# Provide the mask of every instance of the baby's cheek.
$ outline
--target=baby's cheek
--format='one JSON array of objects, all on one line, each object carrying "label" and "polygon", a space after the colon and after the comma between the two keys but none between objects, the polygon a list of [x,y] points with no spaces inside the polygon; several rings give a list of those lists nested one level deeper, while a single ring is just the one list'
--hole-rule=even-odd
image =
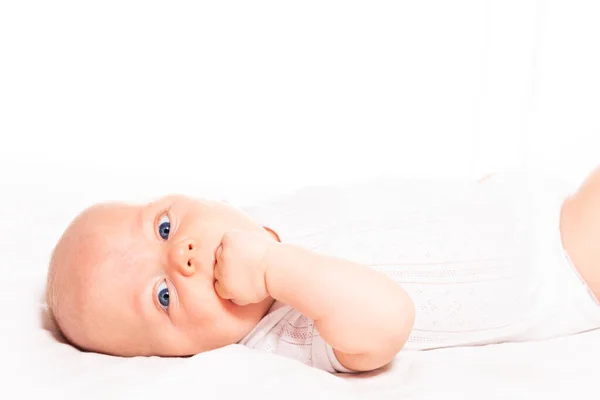
[{"label": "baby's cheek", "polygon": [[184,297],[182,294],[179,300],[179,310],[181,313],[182,322],[191,329],[200,327],[218,320],[223,308],[223,300],[219,298],[214,289],[212,282],[210,284],[205,282],[194,284],[188,286]]}]

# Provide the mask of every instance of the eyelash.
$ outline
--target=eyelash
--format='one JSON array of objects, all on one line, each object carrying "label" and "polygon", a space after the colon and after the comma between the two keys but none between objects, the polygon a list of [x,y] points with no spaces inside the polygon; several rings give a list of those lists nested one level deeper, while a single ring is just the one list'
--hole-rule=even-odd
[{"label": "eyelash", "polygon": [[[162,278],[156,285],[153,293],[153,297],[159,310],[170,316],[170,311],[173,304],[174,295],[176,292],[173,285],[167,278]],[[169,238],[174,234],[175,230],[175,224],[174,219],[171,213],[171,205],[170,205],[158,213],[155,219],[154,225],[154,229],[155,233],[160,240],[163,241],[165,240],[161,238],[158,228],[158,224],[163,216],[167,216],[169,220],[170,224]],[[169,293],[169,305],[166,310],[161,306],[159,300],[158,301],[159,288],[162,282],[165,282]]]},{"label": "eyelash", "polygon": [[169,237],[170,239],[171,235],[175,233],[176,228],[175,219],[172,215],[171,210],[171,205],[169,205],[169,206],[159,212],[156,217],[154,223],[154,229],[155,233],[158,237],[161,240],[165,240],[160,237],[160,235],[158,229],[159,225],[157,224],[159,223],[161,218],[166,215],[169,219],[170,225]]},{"label": "eyelash", "polygon": [[[168,315],[170,315],[170,311],[173,306],[175,290],[172,284],[167,278],[163,278],[156,284],[153,295],[156,304],[160,311],[164,312]],[[169,293],[169,305],[166,310],[162,307],[158,299],[159,288],[164,281]]]}]

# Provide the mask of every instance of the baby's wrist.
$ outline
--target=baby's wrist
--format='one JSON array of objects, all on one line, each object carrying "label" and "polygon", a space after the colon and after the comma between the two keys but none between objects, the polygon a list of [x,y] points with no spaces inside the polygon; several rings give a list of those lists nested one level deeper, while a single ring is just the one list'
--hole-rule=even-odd
[{"label": "baby's wrist", "polygon": [[269,247],[265,255],[265,286],[269,296],[277,300],[282,300],[278,298],[280,293],[284,292],[286,289],[281,287],[286,285],[285,270],[290,262],[289,258],[291,249],[291,245],[278,242],[273,242]]},{"label": "baby's wrist", "polygon": [[273,296],[270,289],[269,281],[270,283],[270,278],[272,274],[272,270],[274,269],[273,265],[277,265],[278,264],[272,260],[275,256],[273,253],[277,252],[277,247],[282,243],[276,242],[272,242],[268,246],[264,256],[264,275],[265,287],[270,297],[274,297]]}]

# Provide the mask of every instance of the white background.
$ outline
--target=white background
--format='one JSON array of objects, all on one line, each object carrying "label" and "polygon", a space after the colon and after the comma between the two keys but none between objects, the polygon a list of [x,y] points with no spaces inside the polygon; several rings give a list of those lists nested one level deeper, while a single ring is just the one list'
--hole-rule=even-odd
[{"label": "white background", "polygon": [[9,223],[6,232],[22,231],[1,236],[5,249],[13,249],[26,240],[36,241],[45,251],[28,253],[41,269],[49,248],[70,217],[93,201],[160,195],[174,191],[226,198],[235,203],[308,184],[346,181],[381,174],[474,178],[506,168],[534,165],[577,181],[598,164],[600,127],[600,7],[599,1],[469,0],[440,1],[427,0],[415,2],[250,1],[246,2],[4,1],[0,5],[0,187],[3,193],[0,216]]}]

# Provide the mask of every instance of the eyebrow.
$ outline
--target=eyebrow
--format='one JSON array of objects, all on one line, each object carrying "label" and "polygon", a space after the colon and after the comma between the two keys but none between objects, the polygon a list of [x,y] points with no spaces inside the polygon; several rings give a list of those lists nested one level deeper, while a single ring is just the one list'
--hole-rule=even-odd
[{"label": "eyebrow", "polygon": [[141,234],[145,235],[146,233],[148,216],[147,218],[148,210],[148,205],[143,205],[140,209],[137,216],[135,225]]},{"label": "eyebrow", "polygon": [[145,319],[143,320],[148,320],[149,315],[147,309],[148,295],[146,286],[140,286],[142,287],[133,291],[133,307],[136,315],[140,315]]},{"label": "eyebrow", "polygon": [[[157,319],[157,314],[160,310],[157,309],[156,304],[153,299],[155,286],[155,274],[144,275],[144,276],[140,279],[136,279],[133,277],[135,283],[131,285],[135,288],[131,291],[132,295],[131,302],[135,314],[141,317],[145,326],[152,327],[156,324]],[[137,269],[143,272],[143,265]]]},{"label": "eyebrow", "polygon": [[[142,335],[139,339],[148,346],[153,347],[155,344],[156,337],[154,332],[158,321],[155,314],[156,310],[154,304],[148,304],[151,299],[148,293],[148,286],[140,286],[142,287],[133,291],[133,309],[136,316],[142,320],[140,324],[142,331]],[[150,291],[153,291],[154,285],[150,285]]]}]

